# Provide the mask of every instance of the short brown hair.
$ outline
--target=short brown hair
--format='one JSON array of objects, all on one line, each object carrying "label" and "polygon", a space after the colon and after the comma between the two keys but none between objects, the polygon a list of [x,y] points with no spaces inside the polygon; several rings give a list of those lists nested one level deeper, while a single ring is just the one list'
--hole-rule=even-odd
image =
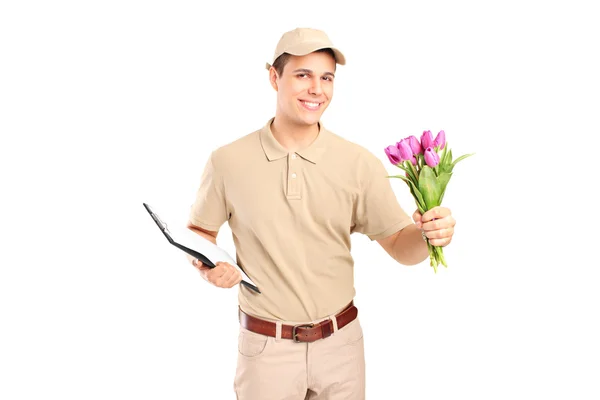
[{"label": "short brown hair", "polygon": [[[291,54],[287,53],[283,53],[274,61],[272,65],[275,69],[276,70],[278,75],[281,76],[283,72],[285,66],[288,62],[291,56]],[[319,49],[314,52],[324,52],[328,54],[335,60],[335,56],[333,51],[329,48],[322,48],[324,49]]]}]

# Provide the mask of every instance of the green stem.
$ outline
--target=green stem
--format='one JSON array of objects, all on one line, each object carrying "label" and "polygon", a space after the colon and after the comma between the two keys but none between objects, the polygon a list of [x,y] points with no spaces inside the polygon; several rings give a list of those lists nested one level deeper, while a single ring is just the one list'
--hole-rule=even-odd
[{"label": "green stem", "polygon": [[409,167],[412,171],[415,177],[416,181],[417,182],[418,182],[419,172],[418,174],[417,168],[413,165],[411,161],[407,161],[407,163]]},{"label": "green stem", "polygon": [[435,248],[427,241],[428,250],[430,259],[430,266],[434,268],[434,273],[437,273],[437,267],[438,263],[436,257]]},{"label": "green stem", "polygon": [[445,267],[447,268],[447,264],[443,253],[443,248],[441,247],[436,247],[435,250],[437,254],[437,258],[440,262]]}]

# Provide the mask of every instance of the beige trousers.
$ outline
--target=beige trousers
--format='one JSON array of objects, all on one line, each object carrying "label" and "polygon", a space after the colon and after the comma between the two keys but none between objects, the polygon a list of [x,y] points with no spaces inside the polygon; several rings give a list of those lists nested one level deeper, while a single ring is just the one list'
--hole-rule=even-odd
[{"label": "beige trousers", "polygon": [[[238,345],[238,359],[234,385],[237,400],[365,400],[365,365],[362,329],[358,317],[339,331],[334,321],[334,332],[332,336],[309,343],[296,343],[289,339],[280,339],[280,327],[277,338],[263,335],[252,332],[240,326]],[[277,323],[293,325],[298,322],[282,321]],[[317,323],[323,319],[309,322]]]}]

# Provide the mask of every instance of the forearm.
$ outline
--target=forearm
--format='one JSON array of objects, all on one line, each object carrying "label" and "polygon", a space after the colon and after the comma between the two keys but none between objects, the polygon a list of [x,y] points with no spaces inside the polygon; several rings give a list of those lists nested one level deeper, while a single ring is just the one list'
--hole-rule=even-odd
[{"label": "forearm", "polygon": [[410,225],[400,231],[393,244],[392,257],[401,264],[406,265],[416,265],[429,257],[428,249],[426,241],[422,238],[421,230],[414,225]]}]

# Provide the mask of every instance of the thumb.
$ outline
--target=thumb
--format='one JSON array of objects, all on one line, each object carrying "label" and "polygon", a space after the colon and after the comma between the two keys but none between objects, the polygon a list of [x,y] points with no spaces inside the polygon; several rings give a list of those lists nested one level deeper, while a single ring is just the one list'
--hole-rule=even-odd
[{"label": "thumb", "polygon": [[200,271],[205,271],[210,269],[211,268],[207,266],[203,263],[199,261],[198,261],[193,264],[195,264],[194,266]]},{"label": "thumb", "polygon": [[422,225],[422,216],[418,209],[413,213],[413,215],[412,217],[417,227],[417,228],[421,229]]}]

